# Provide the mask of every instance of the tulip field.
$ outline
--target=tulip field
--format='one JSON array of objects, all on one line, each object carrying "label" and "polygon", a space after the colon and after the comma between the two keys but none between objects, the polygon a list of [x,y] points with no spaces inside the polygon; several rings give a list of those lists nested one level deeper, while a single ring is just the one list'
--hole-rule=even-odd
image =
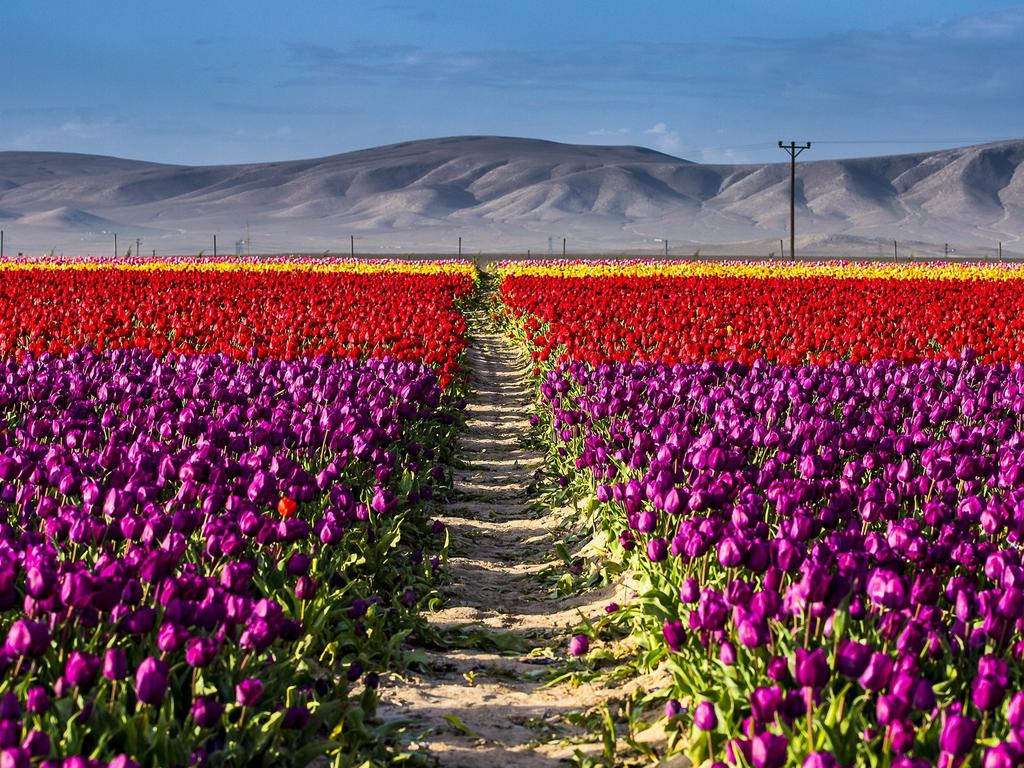
[{"label": "tulip field", "polygon": [[542,407],[536,420],[550,442],[550,461],[584,506],[611,559],[623,563],[636,595],[572,640],[568,650],[581,659],[623,631],[635,641],[632,662],[672,673],[664,710],[670,738],[698,763],[759,768],[857,766],[1010,768],[1024,763],[1024,420],[1024,274],[1011,267],[979,266],[543,263],[503,263],[491,314],[534,359]]},{"label": "tulip field", "polygon": [[[653,692],[670,751],[715,767],[1014,768],[1024,762],[1024,272],[1012,266],[524,261],[500,263],[486,304],[492,320],[533,364],[534,424],[555,481],[547,499],[575,500],[578,540],[591,540],[586,556],[630,594],[560,643],[568,669],[661,671],[665,687]],[[405,668],[443,583],[449,535],[442,516],[469,391],[470,302],[487,285],[469,262],[291,258],[0,260],[0,638],[0,768],[119,768],[421,764],[376,712],[380,676]]]},{"label": "tulip field", "polygon": [[0,264],[0,495],[5,513],[0,530],[0,629],[6,639],[0,658],[0,765],[74,768],[148,766],[301,766],[324,754],[336,765],[361,764],[384,740],[371,721],[378,675],[401,658],[404,641],[432,593],[446,542],[444,527],[430,519],[431,499],[444,485],[461,403],[459,370],[467,326],[458,306],[475,289],[474,271],[465,263],[394,264],[320,259],[214,261],[183,260],[109,262],[10,261]]}]

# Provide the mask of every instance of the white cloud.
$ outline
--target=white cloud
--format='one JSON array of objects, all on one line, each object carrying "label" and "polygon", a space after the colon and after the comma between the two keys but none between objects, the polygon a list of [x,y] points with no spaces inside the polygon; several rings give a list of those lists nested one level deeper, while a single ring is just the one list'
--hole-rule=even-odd
[{"label": "white cloud", "polygon": [[681,148],[681,140],[678,132],[670,129],[666,123],[659,122],[644,131],[645,135],[653,136],[656,147],[663,152],[670,154],[676,154]]},{"label": "white cloud", "polygon": [[599,128],[587,132],[588,136],[600,137],[625,135],[629,133],[629,129],[625,128],[611,129]]},{"label": "white cloud", "polygon": [[701,162],[712,164],[741,164],[751,162],[749,154],[732,148],[704,148],[700,150]]}]

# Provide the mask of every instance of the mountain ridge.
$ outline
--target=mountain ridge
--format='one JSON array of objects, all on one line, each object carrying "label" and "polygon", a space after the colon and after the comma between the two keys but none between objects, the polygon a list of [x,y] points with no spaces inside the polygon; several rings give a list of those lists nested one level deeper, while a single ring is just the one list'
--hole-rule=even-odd
[{"label": "mountain ridge", "polygon": [[[0,209],[11,247],[19,251],[92,249],[104,246],[112,227],[127,239],[144,234],[148,246],[164,253],[208,249],[213,233],[240,240],[249,229],[257,250],[290,251],[341,250],[353,234],[364,250],[449,249],[460,234],[476,251],[542,249],[549,238],[569,237],[575,249],[608,250],[650,247],[666,238],[680,247],[773,243],[787,235],[789,199],[789,163],[699,164],[643,147],[580,145],[511,137],[465,136],[410,141],[319,158],[231,165],[187,166],[72,153],[0,151]],[[1024,228],[1024,140],[1009,140],[967,147],[866,158],[801,161],[797,170],[798,235],[804,245],[834,243],[837,249],[896,240],[929,243],[954,242],[981,248],[1017,243]]]}]

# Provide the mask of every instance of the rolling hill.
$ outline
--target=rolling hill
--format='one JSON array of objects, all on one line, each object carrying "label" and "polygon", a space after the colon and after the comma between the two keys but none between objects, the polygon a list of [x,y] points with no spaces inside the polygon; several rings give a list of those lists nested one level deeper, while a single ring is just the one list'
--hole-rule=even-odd
[{"label": "rolling hill", "polygon": [[[362,252],[451,251],[461,234],[468,251],[546,251],[549,236],[558,244],[567,236],[573,252],[655,249],[664,237],[681,253],[698,248],[761,255],[786,235],[789,200],[789,164],[714,165],[694,163],[640,147],[571,145],[531,139],[472,136],[414,141],[315,159],[240,165],[189,167],[96,156],[42,152],[0,152],[0,221],[7,234],[7,251],[109,252],[114,230],[128,243],[141,236],[144,252],[183,253],[210,250],[216,232],[226,253],[250,231],[252,251],[347,251],[351,234]],[[800,162],[797,191],[799,244],[808,249],[857,252],[890,249],[893,238],[925,251],[929,244],[956,243],[958,247],[991,250],[998,241],[1024,252],[1024,139],[940,151],[896,156]]]}]

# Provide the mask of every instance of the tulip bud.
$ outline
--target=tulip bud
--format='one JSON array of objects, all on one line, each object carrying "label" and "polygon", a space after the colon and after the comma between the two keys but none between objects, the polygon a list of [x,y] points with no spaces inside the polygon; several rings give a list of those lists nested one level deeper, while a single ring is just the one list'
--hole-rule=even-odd
[{"label": "tulip bud", "polygon": [[66,662],[64,675],[70,685],[76,687],[87,687],[95,678],[100,666],[99,659],[91,654],[73,651],[69,656]]},{"label": "tulip bud", "polygon": [[718,724],[718,718],[713,704],[709,701],[705,700],[698,704],[694,711],[694,724],[699,730],[706,731],[714,730]]},{"label": "tulip bud", "polygon": [[569,647],[570,654],[574,657],[578,657],[586,654],[589,649],[589,638],[584,635],[577,635],[570,640]]},{"label": "tulip bud", "polygon": [[16,656],[34,658],[42,655],[50,644],[50,634],[45,625],[28,619],[19,619],[11,626],[7,636],[7,649]]},{"label": "tulip bud", "polygon": [[735,648],[732,644],[727,641],[723,641],[720,646],[719,651],[719,658],[723,665],[727,666],[731,666],[735,664],[737,660],[737,656]]},{"label": "tulip bud", "polygon": [[21,746],[33,757],[45,757],[50,753],[51,747],[51,741],[49,736],[45,732],[37,730],[31,730],[25,737]]},{"label": "tulip bud", "polygon": [[124,679],[128,674],[128,660],[126,652],[121,648],[116,647],[108,649],[104,656],[102,671],[103,676],[107,679],[112,681]]},{"label": "tulip bud", "polygon": [[28,751],[24,748],[12,747],[3,750],[0,754],[0,768],[30,768],[30,756]]},{"label": "tulip bud", "polygon": [[663,635],[666,642],[672,652],[678,652],[682,647],[685,641],[686,635],[681,621],[674,621],[670,622],[666,621],[663,625]]},{"label": "tulip bud", "polygon": [[939,744],[942,751],[956,757],[964,756],[969,753],[974,746],[978,723],[971,719],[960,714],[948,713],[945,725],[940,735]]},{"label": "tulip bud", "polygon": [[248,707],[254,706],[262,696],[264,688],[260,680],[253,678],[249,678],[244,680],[236,686],[236,700],[238,704]]},{"label": "tulip bud", "polygon": [[1007,742],[1001,742],[986,750],[982,764],[982,768],[1017,768],[1020,763],[1019,756],[1015,749]]},{"label": "tulip bud", "polygon": [[21,708],[18,696],[14,693],[9,691],[0,696],[0,719],[5,720],[18,720],[21,716]]},{"label": "tulip bud", "polygon": [[198,726],[202,728],[209,728],[215,726],[220,720],[225,708],[223,703],[212,696],[199,696],[194,701],[191,708],[190,713],[193,719]]},{"label": "tulip bud", "polygon": [[666,559],[668,547],[666,541],[661,538],[654,538],[649,541],[646,548],[648,559],[652,562],[660,562]]},{"label": "tulip bud", "polygon": [[29,689],[26,698],[26,710],[33,714],[39,715],[43,714],[49,709],[50,703],[49,696],[45,688],[41,686],[36,686]]},{"label": "tulip bud", "polygon": [[[314,598],[317,590],[317,582],[306,574],[299,577],[296,583],[295,590],[296,597],[301,600],[307,601]],[[415,596],[412,597],[415,601]]]},{"label": "tulip bud", "polygon": [[802,648],[796,648],[794,663],[794,678],[801,687],[820,688],[828,682],[830,675],[827,659],[823,649],[819,648],[809,652]]},{"label": "tulip bud", "polygon": [[153,657],[148,657],[138,667],[136,673],[136,695],[139,701],[156,706],[162,704],[168,688],[168,672],[166,663]]},{"label": "tulip bud", "polygon": [[831,752],[817,751],[808,754],[803,763],[803,768],[839,768],[839,764],[837,759]]},{"label": "tulip bud", "polygon": [[980,710],[984,711],[993,710],[1001,704],[1006,692],[1005,687],[1000,681],[992,677],[981,676],[975,678],[972,687],[972,703]]},{"label": "tulip bud", "polygon": [[21,740],[22,727],[20,722],[16,720],[0,720],[0,749],[4,749],[18,746]]},{"label": "tulip bud", "polygon": [[766,731],[754,736],[751,743],[751,762],[754,768],[781,768],[786,762],[788,750],[788,739],[784,736],[776,735]]}]

